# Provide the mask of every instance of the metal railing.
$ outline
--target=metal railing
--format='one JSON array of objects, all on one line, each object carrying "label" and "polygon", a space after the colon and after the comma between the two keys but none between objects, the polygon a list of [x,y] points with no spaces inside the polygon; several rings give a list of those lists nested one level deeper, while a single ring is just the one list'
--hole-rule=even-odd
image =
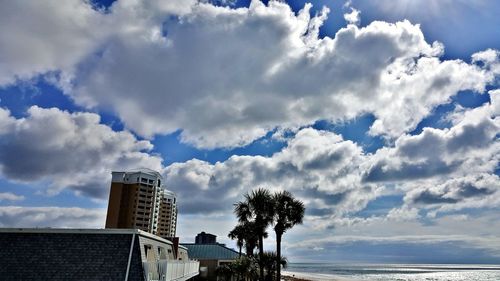
[{"label": "metal railing", "polygon": [[143,262],[143,265],[145,276],[146,281],[183,281],[195,276],[199,274],[199,261],[195,261],[191,260],[187,261],[177,260],[160,260],[153,262]]}]

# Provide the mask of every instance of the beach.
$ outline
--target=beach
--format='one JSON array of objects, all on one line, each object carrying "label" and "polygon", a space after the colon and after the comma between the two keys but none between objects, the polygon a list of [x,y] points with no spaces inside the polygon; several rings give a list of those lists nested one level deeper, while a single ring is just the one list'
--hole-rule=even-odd
[{"label": "beach", "polygon": [[329,280],[336,281],[402,281],[425,281],[429,280],[440,281],[496,281],[500,280],[500,265],[442,264],[347,264],[295,263],[291,263],[283,274],[283,280],[290,281],[325,281]]},{"label": "beach", "polygon": [[357,279],[348,278],[334,275],[330,274],[315,273],[303,272],[287,271],[283,271],[282,274],[282,280],[287,281],[354,281]]}]

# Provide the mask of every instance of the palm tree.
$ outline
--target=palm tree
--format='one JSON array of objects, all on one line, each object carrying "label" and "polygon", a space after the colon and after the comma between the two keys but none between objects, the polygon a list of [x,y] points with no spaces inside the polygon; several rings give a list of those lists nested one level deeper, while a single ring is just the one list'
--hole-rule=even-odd
[{"label": "palm tree", "polygon": [[262,264],[263,246],[263,240],[266,233],[266,229],[273,219],[273,203],[271,193],[266,189],[260,188],[249,193],[245,195],[245,201],[236,203],[234,211],[240,223],[246,223],[251,222],[258,237],[259,254],[259,258],[260,280],[263,281],[264,275],[264,269]]},{"label": "palm tree", "polygon": [[[287,191],[282,191],[274,194],[272,198],[274,205],[274,229],[276,234],[276,238],[277,248],[276,246],[277,262],[280,263],[281,261],[281,240],[283,235],[287,230],[292,228],[295,224],[301,224],[304,216],[305,208],[303,203],[299,200],[295,199],[291,193]],[[281,275],[281,267],[277,265],[277,271],[276,280],[280,281]]]},{"label": "palm tree", "polygon": [[242,252],[242,248],[244,244],[245,238],[245,237],[247,234],[246,228],[244,224],[238,224],[238,225],[234,227],[234,229],[229,232],[228,237],[233,240],[236,239],[237,241],[237,245],[239,249],[239,257],[241,257]]},{"label": "palm tree", "polygon": [[[245,233],[244,241],[245,245],[246,253],[249,256],[253,256],[254,250],[259,244],[259,236],[257,231],[256,230],[255,223],[253,222],[247,222],[242,225],[244,225]],[[267,238],[269,233],[265,232],[264,231],[263,238]]]},{"label": "palm tree", "polygon": [[275,274],[277,271],[277,269],[281,267],[286,268],[288,263],[287,259],[285,257],[281,257],[280,261],[281,262],[277,263],[277,256],[276,252],[270,251],[266,251],[265,253],[264,251],[263,259],[262,263],[263,263],[266,270],[266,276],[265,280],[268,281],[272,281],[274,278]]},{"label": "palm tree", "polygon": [[216,275],[222,279],[224,281],[231,281],[231,277],[233,276],[234,272],[234,271],[231,265],[225,264],[221,265],[216,268]]},{"label": "palm tree", "polygon": [[237,281],[246,280],[255,280],[258,275],[257,271],[256,260],[252,257],[248,257],[244,256],[240,258],[239,258],[231,263],[230,267],[231,267],[233,274],[237,274]]}]

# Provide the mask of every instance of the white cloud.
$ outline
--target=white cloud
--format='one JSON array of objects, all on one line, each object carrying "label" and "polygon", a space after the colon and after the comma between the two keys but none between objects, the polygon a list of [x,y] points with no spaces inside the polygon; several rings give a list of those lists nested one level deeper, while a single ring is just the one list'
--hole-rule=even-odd
[{"label": "white cloud", "polygon": [[[106,198],[111,171],[145,166],[164,172],[168,187],[178,192],[181,212],[194,221],[204,221],[204,216],[217,216],[211,231],[227,228],[232,204],[253,188],[289,189],[307,204],[307,231],[314,227],[323,238],[335,231],[340,239],[362,233],[388,238],[385,242],[414,240],[413,231],[426,236],[426,241],[471,240],[471,236],[449,236],[454,233],[469,233],[457,222],[465,220],[479,229],[489,226],[482,220],[456,215],[453,219],[448,215],[466,208],[499,207],[498,176],[492,174],[500,161],[499,128],[499,90],[490,90],[491,104],[472,110],[461,109],[448,117],[453,127],[446,129],[425,128],[419,135],[406,135],[434,108],[462,90],[485,91],[486,85],[494,83],[500,72],[498,50],[488,50],[472,55],[471,63],[441,59],[444,48],[439,42],[427,42],[419,26],[406,21],[394,23],[373,22],[364,27],[349,24],[331,37],[319,38],[319,30],[330,11],[326,8],[312,18],[309,3],[297,15],[284,3],[272,0],[268,6],[253,0],[249,8],[234,9],[189,1],[149,1],[119,0],[105,14],[94,10],[85,2],[73,0],[62,4],[57,1],[2,3],[0,9],[0,77],[0,86],[52,71],[62,71],[57,82],[80,105],[115,112],[129,128],[145,136],[182,130],[182,141],[206,148],[245,145],[275,128],[280,132],[291,129],[296,135],[288,139],[286,148],[270,156],[236,156],[214,164],[195,159],[162,167],[160,157],[150,155],[151,142],[139,140],[127,131],[116,132],[101,123],[98,115],[90,113],[70,113],[55,109],[30,108],[25,118],[15,118],[6,110],[0,109],[0,171],[7,180],[26,182],[48,182],[52,194],[66,188],[93,198]],[[48,207],[0,207],[0,224],[8,226],[102,227],[105,210]],[[336,134],[302,127],[321,119],[336,121],[349,119],[368,112],[377,119],[370,129],[371,135],[382,135],[395,141],[373,154],[364,154],[360,146]],[[405,201],[381,215],[361,218],[355,214],[385,192],[400,192]],[[423,210],[442,227],[428,228],[418,221]],[[345,19],[352,23],[359,23],[359,13],[354,10]],[[16,200],[15,194],[0,192],[0,200]],[[490,231],[479,239],[493,241],[486,236],[499,234]],[[197,229],[187,226],[185,232],[192,236]],[[15,23],[14,18],[31,19]]]},{"label": "white cloud", "polygon": [[26,198],[23,196],[18,195],[8,192],[0,192],[0,202],[3,201],[18,201],[23,200]]},{"label": "white cloud", "polygon": [[[459,91],[468,89],[481,92],[498,74],[498,60],[491,49],[475,55],[471,65],[458,60],[440,60],[444,47],[436,42],[427,44],[419,26],[405,21],[395,23],[373,22],[362,28],[352,25],[342,28],[332,37],[318,38],[319,31],[329,12],[327,7],[314,17],[309,16],[310,3],[296,15],[285,2],[271,1],[267,6],[257,0],[252,1],[249,8],[216,7],[210,4],[193,1],[142,1],[122,0],[113,4],[107,13],[94,10],[86,1],[72,0],[61,4],[57,1],[20,1],[2,3],[0,46],[0,84],[11,84],[17,79],[28,79],[39,74],[61,71],[58,83],[78,104],[115,112],[129,128],[146,137],[182,130],[182,141],[206,148],[241,146],[263,136],[272,128],[295,128],[313,123],[319,119],[343,120],[367,113],[373,113],[377,119],[369,132],[394,138],[410,130],[437,105],[446,102]],[[348,18],[359,18],[354,9]],[[17,18],[30,19],[17,22]]]},{"label": "white cloud", "polygon": [[[336,223],[334,228],[317,229],[311,234],[310,225],[299,226],[287,239],[285,251],[288,257],[297,255],[301,248],[308,249],[315,247],[325,248],[330,253],[334,254],[335,249],[341,246],[346,246],[358,243],[365,243],[373,245],[398,245],[397,250],[409,244],[418,244],[423,245],[428,244],[435,245],[437,252],[441,247],[448,248],[451,242],[459,247],[479,249],[494,256],[500,256],[500,239],[498,239],[500,224],[496,209],[477,215],[447,215],[434,218],[431,223],[422,223],[416,218],[408,218],[403,220],[399,217],[374,217],[366,219],[355,218],[356,222],[346,223]],[[306,225],[311,223],[306,220]]]},{"label": "white cloud", "polygon": [[0,66],[0,86],[13,83],[18,79],[28,79],[32,77],[49,71],[66,70],[81,60],[88,54],[93,52],[104,35],[108,25],[105,21],[105,17],[99,12],[93,9],[88,1],[76,0],[59,1],[55,0],[38,1],[20,0],[18,1],[1,1],[0,6]]},{"label": "white cloud", "polygon": [[450,175],[467,175],[474,171],[475,173],[493,172],[499,161],[500,145],[496,136],[500,131],[500,120],[496,114],[497,98],[492,91],[492,104],[487,104],[475,109],[464,111],[454,115],[453,121],[455,124],[449,129],[424,128],[421,134],[415,135],[402,135],[395,142],[394,147],[385,147],[381,149],[366,163],[365,181],[372,182],[387,181],[398,181],[415,180]]},{"label": "white cloud", "polygon": [[357,25],[359,25],[360,21],[360,11],[351,7],[351,11],[349,13],[345,13],[344,15],[344,19],[345,19],[347,23]]},{"label": "white cloud", "polygon": [[[82,64],[72,75],[72,87],[66,85],[66,91],[81,105],[115,111],[129,128],[145,136],[173,132],[181,128],[183,141],[205,148],[241,146],[263,136],[273,128],[294,128],[312,123],[319,119],[344,120],[369,112],[378,117],[370,132],[392,138],[412,129],[437,105],[447,101],[459,91],[468,89],[481,92],[494,78],[491,71],[457,60],[442,61],[439,57],[444,49],[440,43],[427,43],[419,26],[406,21],[394,23],[374,22],[362,28],[352,25],[340,29],[334,37],[318,38],[319,29],[326,19],[327,8],[313,18],[309,16],[310,4],[296,15],[287,4],[272,0],[268,6],[253,0],[249,8],[215,7],[209,4],[198,4],[178,18],[144,17],[142,13],[134,13],[128,20],[132,32],[123,32],[102,44],[102,51],[92,59]],[[121,13],[112,14],[117,18],[129,11],[124,5]]]},{"label": "white cloud", "polygon": [[[363,164],[364,180],[370,182],[397,183],[399,188],[406,193],[402,210],[424,209],[431,218],[439,213],[448,213],[469,208],[479,209],[500,207],[500,178],[494,173],[500,162],[500,143],[497,138],[500,131],[500,121],[498,113],[498,91],[490,91],[491,103],[477,108],[455,112],[450,119],[453,123],[452,127],[444,129],[426,128],[419,135],[403,135],[396,140],[394,147],[386,147],[379,150]],[[388,215],[404,216],[397,209]]]},{"label": "white cloud", "polygon": [[352,142],[343,140],[340,136],[333,133],[306,128],[299,131],[294,138],[289,140],[286,148],[270,157],[254,156],[233,156],[226,161],[213,164],[198,160],[191,160],[184,163],[175,163],[166,168],[166,186],[178,193],[181,212],[191,213],[230,212],[234,202],[242,199],[243,194],[252,189],[259,187],[265,187],[272,190],[281,189],[291,190],[298,198],[304,201],[312,214],[330,215],[334,213],[339,215],[363,209],[369,201],[378,196],[380,190],[375,184],[361,184],[361,173],[358,168],[364,160],[361,148]]},{"label": "white cloud", "polygon": [[0,227],[43,227],[66,228],[103,228],[104,226],[106,214],[106,210],[102,209],[69,208],[55,207],[30,207],[8,206],[0,206]]},{"label": "white cloud", "polygon": [[406,204],[410,206],[419,206],[431,210],[429,216],[434,217],[438,213],[449,212],[469,208],[479,209],[484,208],[500,208],[500,179],[497,175],[489,174],[472,174],[472,175],[456,178],[449,179],[440,184],[431,181],[411,185],[415,186],[409,190],[404,199]]},{"label": "white cloud", "polygon": [[100,117],[92,113],[69,113],[55,108],[45,109],[34,106],[27,111],[27,117],[18,119],[10,116],[8,110],[0,109],[0,115],[4,116],[0,122],[0,169],[2,176],[12,181],[27,182],[48,182],[50,186],[48,192],[54,194],[65,188],[69,188],[80,194],[96,198],[106,198],[108,191],[111,171],[141,167],[147,167],[161,171],[161,157],[152,156],[147,152],[152,149],[152,144],[148,141],[139,141],[130,133],[126,131],[115,132],[109,127],[100,123]]}]

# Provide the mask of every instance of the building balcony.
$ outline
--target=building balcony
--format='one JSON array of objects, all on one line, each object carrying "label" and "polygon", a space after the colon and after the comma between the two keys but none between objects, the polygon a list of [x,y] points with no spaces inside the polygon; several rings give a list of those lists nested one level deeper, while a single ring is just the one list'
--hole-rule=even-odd
[{"label": "building balcony", "polygon": [[199,274],[199,261],[195,261],[191,260],[190,261],[174,260],[160,260],[153,262],[150,261],[143,262],[143,267],[146,281],[184,281],[195,276]]}]

